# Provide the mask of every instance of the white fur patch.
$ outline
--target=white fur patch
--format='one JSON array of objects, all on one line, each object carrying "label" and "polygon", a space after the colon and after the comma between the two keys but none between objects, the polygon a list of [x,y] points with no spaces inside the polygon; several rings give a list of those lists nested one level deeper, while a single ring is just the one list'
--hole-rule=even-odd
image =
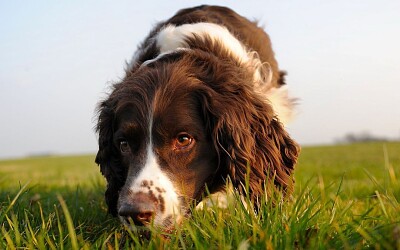
[{"label": "white fur patch", "polygon": [[232,57],[235,60],[240,64],[248,67],[253,68],[255,85],[259,85],[261,80],[263,85],[270,84],[272,77],[269,64],[264,64],[260,61],[256,52],[252,51],[247,51],[246,47],[234,36],[229,31],[226,27],[211,23],[195,23],[193,24],[186,24],[179,26],[169,25],[163,28],[157,35],[155,39],[157,47],[160,49],[160,53],[168,53],[179,48],[188,48],[186,41],[187,38],[192,38],[195,36],[201,39],[209,38],[212,42],[221,44]]},{"label": "white fur patch", "polygon": [[238,191],[233,188],[232,184],[228,184],[225,188],[224,190],[211,194],[203,199],[196,207],[195,209],[197,210],[201,210],[205,209],[209,210],[214,208],[216,207],[224,209],[228,208],[228,206],[232,206],[234,203],[236,207],[237,200],[238,201],[237,197],[239,197],[244,207],[250,212],[249,208],[253,207],[247,201],[245,197],[245,196],[239,194]]},{"label": "white fur patch", "polygon": [[171,216],[177,221],[182,217],[180,209],[179,197],[172,182],[168,177],[161,169],[157,161],[157,157],[154,153],[151,135],[152,127],[152,119],[150,115],[149,124],[150,122],[149,129],[150,139],[149,144],[147,147],[147,157],[143,168],[136,177],[128,178],[127,182],[128,182],[130,192],[134,194],[137,193],[147,193],[151,192],[157,198],[159,203],[162,202],[163,211],[159,210],[160,206],[158,206],[155,212],[154,225],[162,225],[167,218]]},{"label": "white fur patch", "polygon": [[293,120],[293,102],[289,96],[288,94],[288,90],[286,86],[282,86],[279,88],[271,88],[265,93],[264,94],[271,105],[273,107],[275,114],[279,119],[279,121],[285,125],[289,123],[289,122]]},{"label": "white fur patch", "polygon": [[147,157],[145,165],[141,172],[137,177],[130,187],[131,192],[147,192],[149,191],[148,187],[144,187],[141,183],[146,182],[154,184],[150,186],[150,190],[157,194],[156,189],[157,188],[161,189],[166,191],[164,193],[160,193],[164,200],[164,205],[165,209],[161,214],[158,210],[154,219],[154,225],[161,225],[164,220],[169,215],[179,215],[180,212],[179,207],[179,201],[178,196],[172,183],[169,179],[160,168],[157,162],[157,159],[153,152],[151,142],[147,151]]},{"label": "white fur patch", "polygon": [[168,25],[159,32],[156,39],[156,43],[159,48],[161,53],[172,51],[178,48],[187,48],[188,46],[185,41],[187,38],[191,38],[195,35],[200,38],[204,39],[207,35],[214,42],[219,42],[234,56],[236,60],[240,61],[244,61],[248,60],[248,54],[244,46],[223,26],[211,23],[196,23],[194,24],[186,24],[179,26]]},{"label": "white fur patch", "polygon": [[177,48],[177,49],[173,51],[169,51],[164,53],[159,54],[156,58],[148,60],[142,63],[143,64],[139,67],[149,66],[148,65],[160,59],[164,56],[169,54],[174,53],[180,51],[184,51],[189,49],[183,48]]},{"label": "white fur patch", "polygon": [[211,194],[205,198],[196,206],[196,210],[202,210],[206,208],[208,209],[209,208],[216,206],[223,209],[227,208],[230,203],[233,203],[229,201],[233,200],[232,195],[228,194],[227,195],[227,191],[221,191]]}]

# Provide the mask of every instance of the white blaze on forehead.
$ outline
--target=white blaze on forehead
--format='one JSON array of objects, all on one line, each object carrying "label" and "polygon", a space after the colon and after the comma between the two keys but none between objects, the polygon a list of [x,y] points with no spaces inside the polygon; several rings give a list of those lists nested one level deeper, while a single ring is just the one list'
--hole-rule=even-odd
[{"label": "white blaze on forehead", "polygon": [[[129,189],[133,193],[143,192],[144,193],[149,193],[150,190],[160,202],[158,203],[163,203],[157,205],[155,218],[154,219],[154,223],[158,225],[162,224],[167,217],[172,215],[179,216],[180,212],[179,197],[176,191],[172,182],[166,174],[162,171],[160,166],[158,163],[157,157],[154,152],[151,133],[152,129],[152,119],[150,119],[149,131],[150,139],[147,148],[147,154],[144,166],[137,176],[132,180],[130,180]],[[162,201],[160,201],[160,196],[162,197]],[[163,208],[163,211],[158,210]],[[142,185],[146,183],[149,185]]]}]

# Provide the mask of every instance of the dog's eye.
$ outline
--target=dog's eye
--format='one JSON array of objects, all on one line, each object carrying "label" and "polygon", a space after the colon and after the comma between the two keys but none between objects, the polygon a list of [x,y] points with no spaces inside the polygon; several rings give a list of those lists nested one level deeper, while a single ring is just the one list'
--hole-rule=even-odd
[{"label": "dog's eye", "polygon": [[124,140],[123,140],[121,141],[120,142],[120,150],[122,153],[126,153],[130,151],[130,148],[128,142]]},{"label": "dog's eye", "polygon": [[194,138],[190,135],[186,133],[180,133],[176,138],[174,141],[174,149],[181,150],[186,149],[192,146],[194,141]]}]

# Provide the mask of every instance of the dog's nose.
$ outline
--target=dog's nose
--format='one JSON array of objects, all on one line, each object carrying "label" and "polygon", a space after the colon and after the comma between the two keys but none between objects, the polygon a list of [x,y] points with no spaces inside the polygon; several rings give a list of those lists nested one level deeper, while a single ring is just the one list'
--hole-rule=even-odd
[{"label": "dog's nose", "polygon": [[123,217],[127,219],[131,218],[135,224],[136,225],[145,225],[150,223],[155,214],[155,204],[153,200],[149,197],[142,195],[140,195],[135,197],[129,202],[122,203],[118,211],[118,214]]}]

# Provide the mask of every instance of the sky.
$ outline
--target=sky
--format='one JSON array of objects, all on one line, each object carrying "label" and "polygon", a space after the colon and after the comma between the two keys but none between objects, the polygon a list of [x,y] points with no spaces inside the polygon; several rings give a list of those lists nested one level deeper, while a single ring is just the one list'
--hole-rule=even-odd
[{"label": "sky", "polygon": [[94,130],[96,119],[95,109],[98,102],[106,97],[111,85],[121,79],[125,62],[131,58],[138,45],[157,22],[167,19],[180,9],[205,3],[223,5],[231,8],[240,14],[253,20],[258,19],[270,36],[280,68],[288,72],[287,83],[291,96],[298,98],[297,117],[288,127],[291,136],[303,145],[329,144],[349,133],[369,132],[373,135],[400,139],[400,0],[350,0],[324,1],[310,0],[296,1],[292,0],[205,1],[172,0],[166,1],[112,1],[17,1],[0,1],[0,158],[13,158],[41,154],[72,154],[93,153],[97,152],[97,136]]}]

